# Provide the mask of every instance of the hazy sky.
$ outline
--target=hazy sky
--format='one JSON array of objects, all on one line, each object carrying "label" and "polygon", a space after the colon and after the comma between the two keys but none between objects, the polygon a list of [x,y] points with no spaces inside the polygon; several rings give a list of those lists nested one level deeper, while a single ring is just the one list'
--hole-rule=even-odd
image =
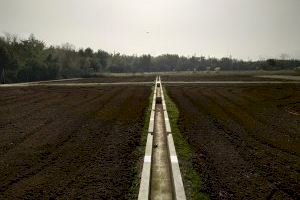
[{"label": "hazy sky", "polygon": [[118,52],[128,54],[148,54],[157,55],[165,53],[175,53],[189,56],[198,55],[222,57],[231,55],[238,58],[253,59],[276,57],[283,53],[289,54],[291,57],[300,59],[300,0],[0,0],[0,32],[6,32],[17,34],[22,37],[27,37],[31,33],[48,44],[59,45],[66,42],[74,44],[77,48],[90,46],[94,49],[101,49],[111,52]]}]

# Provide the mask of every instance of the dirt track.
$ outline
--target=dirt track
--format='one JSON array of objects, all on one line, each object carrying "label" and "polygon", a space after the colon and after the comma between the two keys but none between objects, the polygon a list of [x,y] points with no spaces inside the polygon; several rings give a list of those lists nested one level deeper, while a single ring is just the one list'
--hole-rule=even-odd
[{"label": "dirt track", "polygon": [[150,86],[121,86],[115,87],[107,86],[92,88],[62,87],[0,88],[0,174],[0,199],[73,199],[77,198],[88,199],[125,199],[133,180],[133,170],[138,158],[134,153],[137,145],[139,144],[144,123],[144,111],[148,104],[148,99],[150,92]]},{"label": "dirt track", "polygon": [[179,128],[196,153],[193,164],[204,180],[204,191],[210,195],[212,199],[300,199],[300,149],[299,145],[300,121],[300,84],[290,85],[241,85],[216,85],[212,86],[206,85],[172,86],[167,87],[169,95],[173,98],[180,110]]}]

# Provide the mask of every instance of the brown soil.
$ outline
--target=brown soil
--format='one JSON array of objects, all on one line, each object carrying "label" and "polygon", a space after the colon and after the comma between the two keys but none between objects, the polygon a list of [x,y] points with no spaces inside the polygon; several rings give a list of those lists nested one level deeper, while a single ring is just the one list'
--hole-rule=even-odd
[{"label": "brown soil", "polygon": [[150,87],[138,86],[124,86],[112,87],[103,87],[86,88],[74,87],[47,87],[13,88],[0,88],[0,195],[0,199],[125,199],[132,184],[134,176],[134,166],[139,158],[134,152],[140,141],[144,123],[144,113],[147,106],[150,93]]},{"label": "brown soil", "polygon": [[[104,83],[123,82],[154,82],[155,78],[155,76],[150,75],[148,76],[107,76],[92,78],[87,78],[76,80],[68,80],[58,83]],[[54,81],[53,83],[55,83]]]},{"label": "brown soil", "polygon": [[300,84],[282,85],[229,85],[225,85],[209,85],[167,86],[168,93],[178,106],[180,113],[178,124],[182,133],[195,151],[194,166],[204,180],[203,191],[209,193],[212,199],[300,199],[300,193],[300,88]]},{"label": "brown soil", "polygon": [[219,74],[215,73],[207,74],[201,73],[203,74],[199,74],[179,75],[175,75],[177,74],[171,75],[163,75],[162,77],[162,81],[184,81],[188,82],[197,81],[284,81],[282,82],[291,80],[278,79],[274,79],[257,77],[250,75],[229,75],[231,74],[225,75],[221,73]]}]

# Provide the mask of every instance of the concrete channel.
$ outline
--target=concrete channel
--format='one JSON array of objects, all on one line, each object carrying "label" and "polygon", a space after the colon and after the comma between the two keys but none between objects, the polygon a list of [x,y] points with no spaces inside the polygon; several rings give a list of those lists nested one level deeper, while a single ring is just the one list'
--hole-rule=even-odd
[{"label": "concrete channel", "polygon": [[169,200],[173,199],[178,200],[185,200],[186,198],[180,170],[173,139],[169,120],[167,111],[160,77],[157,77],[155,81],[155,86],[150,118],[147,140],[146,144],[144,161],[141,179],[138,200],[144,200],[148,199],[157,200]]}]

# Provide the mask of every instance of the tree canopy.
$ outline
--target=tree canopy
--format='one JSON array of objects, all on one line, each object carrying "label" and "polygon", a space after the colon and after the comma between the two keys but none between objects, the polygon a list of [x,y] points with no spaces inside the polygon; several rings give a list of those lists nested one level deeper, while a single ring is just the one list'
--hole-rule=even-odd
[{"label": "tree canopy", "polygon": [[259,61],[246,61],[234,59],[230,57],[226,57],[219,59],[211,57],[197,56],[187,57],[174,54],[165,54],[154,57],[148,54],[139,56],[134,55],[130,56],[117,53],[112,54],[100,49],[97,52],[90,48],[76,50],[74,45],[67,43],[60,46],[51,46],[47,47],[43,41],[36,39],[34,35],[30,35],[28,39],[21,40],[16,36],[8,34],[7,33],[5,37],[0,37],[0,77],[2,81],[5,71],[5,78],[7,82],[14,82],[33,81],[89,76],[96,73],[111,72],[150,72],[173,71],[200,71],[209,69],[212,70],[216,69],[221,70],[255,70],[260,69],[267,70],[294,69],[300,66],[300,61],[291,59],[287,60],[283,59],[271,59]]}]

